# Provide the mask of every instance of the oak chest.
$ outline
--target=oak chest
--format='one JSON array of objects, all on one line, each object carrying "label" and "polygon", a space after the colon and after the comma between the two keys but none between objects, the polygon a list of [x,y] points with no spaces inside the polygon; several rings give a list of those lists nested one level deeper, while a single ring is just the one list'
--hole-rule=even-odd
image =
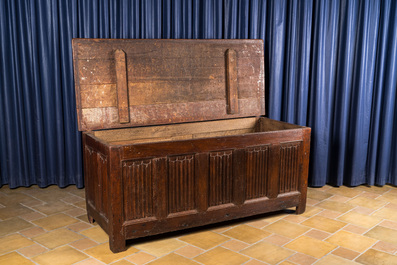
[{"label": "oak chest", "polygon": [[85,186],[88,217],[91,222],[95,220],[109,235],[110,247],[113,252],[126,250],[126,240],[294,207],[301,214],[305,209],[310,143],[310,128],[294,125],[265,118],[264,59],[263,44],[262,40],[145,40],[73,39],[73,51],[77,109],[79,128],[83,133]]}]

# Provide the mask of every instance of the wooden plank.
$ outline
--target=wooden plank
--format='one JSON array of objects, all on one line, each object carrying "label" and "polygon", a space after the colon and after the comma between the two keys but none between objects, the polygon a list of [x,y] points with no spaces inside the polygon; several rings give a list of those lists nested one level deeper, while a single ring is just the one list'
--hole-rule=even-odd
[{"label": "wooden plank", "polygon": [[86,108],[109,107],[117,107],[117,92],[115,84],[104,84],[102,85],[81,85],[80,90],[81,88],[81,108],[85,109]]},{"label": "wooden plank", "polygon": [[178,136],[189,135],[196,138],[200,135],[215,133],[228,134],[226,133],[236,131],[237,135],[239,130],[249,131],[253,130],[258,119],[256,118],[242,118],[244,119],[225,120],[205,122],[169,125],[156,126],[132,128],[100,131],[95,131],[93,135],[105,141],[121,141],[125,140],[148,139],[163,138],[170,139]]},{"label": "wooden plank", "polygon": [[[134,126],[214,120],[261,115],[265,114],[264,95],[263,41],[254,40],[202,40],[198,41],[186,40],[114,40],[90,39],[90,40],[73,40],[74,61],[76,72],[76,95],[80,130],[92,130]],[[233,49],[233,67],[226,68],[225,51]],[[225,79],[233,73],[237,80],[233,84]],[[116,59],[115,49],[120,51],[121,59]],[[227,92],[226,83],[232,84],[231,90]],[[115,69],[122,72],[122,76],[116,73]],[[125,86],[125,79],[129,82]]]},{"label": "wooden plank", "polygon": [[[128,55],[127,67],[128,71],[128,80],[134,82],[144,80],[179,80],[202,79],[208,79],[212,80],[221,79],[225,80],[225,62],[224,58],[205,58],[205,60],[198,60],[194,58],[149,58],[135,57],[132,55]],[[115,63],[114,59],[85,59],[83,60],[77,60],[79,63],[79,79],[81,84],[101,84],[116,83],[116,78],[114,74]],[[246,58],[237,58],[237,68],[238,78],[249,77],[257,79],[261,73],[261,58],[256,57],[249,60]]]},{"label": "wooden plank", "polygon": [[100,108],[82,109],[82,115],[83,119],[81,123],[81,128],[86,131],[88,127],[92,130],[107,128],[119,128],[135,126],[153,125],[188,122],[223,119],[230,118],[237,118],[255,116],[262,110],[263,100],[254,98],[248,99],[239,99],[240,113],[231,115],[226,113],[226,103],[223,99],[219,101],[201,102],[175,103],[171,104],[150,105],[130,106],[131,119],[129,123],[120,124],[118,120],[118,109],[114,107]]},{"label": "wooden plank", "polygon": [[226,52],[226,81],[227,109],[227,113],[229,114],[233,114],[238,113],[239,109],[238,104],[238,92],[237,69],[237,58],[236,51],[232,50],[233,49],[228,49]]},{"label": "wooden plank", "polygon": [[128,123],[130,119],[129,110],[128,86],[127,79],[126,60],[126,56],[123,50],[118,49],[115,51],[116,71],[117,89],[118,109],[119,123]]},{"label": "wooden plank", "polygon": [[113,47],[116,46],[130,55],[154,58],[157,57],[178,57],[185,58],[189,57],[198,58],[211,58],[215,57],[224,58],[224,51],[229,48],[233,49],[237,51],[242,50],[238,57],[252,57],[263,56],[263,40],[154,40],[100,39],[74,39],[73,42],[75,58],[86,59],[113,59]]}]

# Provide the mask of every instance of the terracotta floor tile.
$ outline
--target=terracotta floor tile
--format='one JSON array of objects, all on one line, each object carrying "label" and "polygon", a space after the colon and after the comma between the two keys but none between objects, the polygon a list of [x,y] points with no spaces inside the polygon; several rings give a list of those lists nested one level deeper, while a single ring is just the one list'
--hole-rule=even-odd
[{"label": "terracotta floor tile", "polygon": [[320,216],[315,216],[311,218],[302,223],[302,225],[303,225],[314,228],[320,230],[330,233],[334,233],[344,227],[347,223],[335,220]]},{"label": "terracotta floor tile", "polygon": [[357,263],[347,259],[345,259],[341,257],[333,255],[327,255],[318,262],[317,261],[316,265],[329,265],[333,264],[342,265],[352,265],[357,264]]},{"label": "terracotta floor tile", "polygon": [[69,265],[85,259],[88,257],[84,254],[76,250],[69,246],[64,246],[59,248],[58,248],[49,252],[39,255],[33,258],[33,262],[34,261],[41,265]]},{"label": "terracotta floor tile", "polygon": [[269,224],[269,223],[263,220],[258,220],[254,221],[251,221],[246,223],[246,224],[256,228],[262,228],[267,225]]},{"label": "terracotta floor tile", "polygon": [[328,193],[335,194],[343,196],[352,198],[357,196],[362,193],[364,192],[361,190],[350,187],[345,186],[341,186],[339,187],[335,187],[327,191]]},{"label": "terracotta floor tile", "polygon": [[384,202],[389,203],[389,202],[392,203],[397,204],[397,194],[392,192],[388,192],[390,193],[386,193],[379,197],[377,199]]},{"label": "terracotta floor tile", "polygon": [[81,239],[69,244],[71,246],[79,250],[82,250],[90,248],[99,244],[87,238],[82,238],[84,239]]},{"label": "terracotta floor tile", "polygon": [[0,221],[0,237],[5,236],[5,235],[14,233],[18,231],[24,230],[33,226],[32,224],[18,217],[16,217],[4,221]]},{"label": "terracotta floor tile", "polygon": [[59,213],[54,215],[40,219],[33,221],[32,222],[38,226],[43,228],[49,231],[55,229],[63,227],[78,222],[76,219],[69,216],[63,213]]},{"label": "terracotta floor tile", "polygon": [[116,261],[139,251],[137,249],[133,247],[129,247],[126,251],[118,253],[114,253],[110,251],[109,245],[108,243],[104,243],[106,244],[99,245],[84,251],[87,254],[107,264]]},{"label": "terracotta floor tile", "polygon": [[289,258],[288,260],[297,264],[304,265],[309,265],[314,263],[319,259],[314,258],[314,257],[299,253],[297,253]]},{"label": "terracotta floor tile", "polygon": [[37,236],[46,232],[45,230],[40,227],[33,227],[28,229],[27,229],[20,232],[20,234],[21,234],[29,238],[31,238]]},{"label": "terracotta floor tile", "polygon": [[384,220],[386,221],[382,221],[379,225],[385,227],[397,230],[397,222],[390,221],[388,220]]},{"label": "terracotta floor tile", "polygon": [[322,210],[323,212],[323,209],[316,206],[306,206],[306,209],[304,213],[299,216],[306,217],[311,217],[321,212]]},{"label": "terracotta floor tile", "polygon": [[39,243],[48,248],[53,249],[60,246],[76,241],[83,238],[84,237],[74,232],[64,228],[60,229],[51,231],[41,235],[34,237],[33,240]]},{"label": "terracotta floor tile", "polygon": [[306,236],[321,240],[323,240],[331,235],[331,233],[326,232],[315,229],[313,229],[309,231],[304,235]]},{"label": "terracotta floor tile", "polygon": [[[89,223],[88,219],[87,214],[84,214],[80,216],[75,217],[78,219],[86,223]],[[94,224],[90,224],[92,225],[96,225],[96,223],[92,223]]]},{"label": "terracotta floor tile", "polygon": [[376,243],[376,240],[371,238],[356,234],[345,231],[340,231],[325,240],[326,241],[335,245],[341,246],[355,251],[360,252],[364,251]]},{"label": "terracotta floor tile", "polygon": [[247,243],[250,244],[257,242],[270,235],[271,233],[263,231],[263,230],[246,225],[240,225],[227,231],[223,233],[225,235],[239,240]]},{"label": "terracotta floor tile", "polygon": [[[161,257],[162,256],[170,253],[186,245],[187,244],[183,242],[174,238],[165,238],[167,239],[162,239],[139,244],[134,244],[134,248],[135,247],[148,253],[157,257]],[[196,239],[194,240],[198,240],[200,239]]]},{"label": "terracotta floor tile", "polygon": [[137,265],[140,265],[145,264],[155,259],[156,259],[156,257],[151,255],[144,252],[139,252],[125,258],[126,260],[131,262]]},{"label": "terracotta floor tile", "polygon": [[25,257],[29,257],[29,258],[45,252],[49,249],[43,247],[43,246],[36,244],[34,244],[29,246],[18,250],[18,252],[25,256]]},{"label": "terracotta floor tile", "polygon": [[136,263],[132,263],[124,259],[121,260],[113,263],[111,264],[114,265],[131,265]]},{"label": "terracotta floor tile", "polygon": [[251,260],[246,263],[243,264],[245,265],[265,265],[266,263],[256,260],[252,259],[254,260]]},{"label": "terracotta floor tile", "polygon": [[34,263],[19,254],[15,252],[13,252],[0,256],[0,264],[9,265],[34,265]]},{"label": "terracotta floor tile", "polygon": [[233,251],[238,252],[250,246],[251,245],[237,240],[232,239],[232,240],[225,242],[227,243],[222,244],[222,247],[229,249]]},{"label": "terracotta floor tile", "polygon": [[61,212],[67,211],[75,208],[75,207],[69,204],[67,204],[61,201],[56,201],[50,200],[50,201],[42,205],[35,206],[32,208],[46,215],[50,215]]},{"label": "terracotta floor tile", "polygon": [[31,221],[46,217],[46,216],[41,213],[37,212],[32,212],[18,216],[21,218],[27,221]]},{"label": "terracotta floor tile", "polygon": [[309,188],[307,192],[307,197],[314,200],[320,201],[325,200],[329,198],[334,195],[329,193],[315,189],[316,188]]},{"label": "terracotta floor tile", "polygon": [[378,250],[390,253],[391,254],[397,252],[397,245],[382,241],[377,242],[372,248]]},{"label": "terracotta floor tile", "polygon": [[278,246],[282,246],[291,241],[291,238],[286,237],[274,234],[264,239],[263,242],[266,242],[271,243]]},{"label": "terracotta floor tile", "polygon": [[287,216],[288,216],[288,214],[283,212],[278,213],[270,214],[269,215],[263,218],[263,221],[267,222],[269,224],[273,223]]},{"label": "terracotta floor tile", "polygon": [[358,255],[359,257],[360,253],[352,250],[341,247],[339,247],[339,248],[333,251],[332,254],[339,256],[345,259],[352,260],[354,260]]},{"label": "terracotta floor tile", "polygon": [[85,202],[85,199],[79,196],[74,195],[70,195],[70,196],[65,197],[60,200],[64,202],[66,203],[71,204],[82,202]]},{"label": "terracotta floor tile", "polygon": [[149,263],[151,265],[172,265],[176,264],[181,265],[198,265],[198,263],[189,259],[183,257],[173,253],[170,254],[164,257],[158,259],[154,261]]},{"label": "terracotta floor tile", "polygon": [[12,251],[29,246],[33,244],[34,244],[34,242],[18,234],[15,234],[0,238],[0,254],[3,254]]},{"label": "terracotta floor tile", "polygon": [[349,197],[347,197],[339,195],[335,195],[330,198],[329,199],[329,200],[334,201],[340,202],[344,203],[352,199]]},{"label": "terracotta floor tile", "polygon": [[370,215],[375,212],[375,209],[366,208],[366,207],[357,206],[357,207],[352,210],[352,212],[356,212],[360,214],[366,215]]},{"label": "terracotta floor tile", "polygon": [[318,216],[322,216],[327,218],[334,219],[339,217],[344,214],[341,212],[334,211],[325,209],[326,210],[324,210],[318,214]]},{"label": "terracotta floor tile", "polygon": [[[93,258],[89,258],[84,260],[83,260],[74,264],[75,265],[103,265],[103,263],[102,262],[97,260]],[[127,264],[130,265],[131,265],[131,263]]]},{"label": "terracotta floor tile", "polygon": [[281,220],[274,223],[263,228],[265,230],[280,235],[291,238],[295,238],[307,232],[307,231],[311,229],[307,227],[299,224],[293,223],[288,222],[284,220]]},{"label": "terracotta floor tile", "polygon": [[365,234],[365,236],[369,237],[383,241],[396,245],[397,245],[397,230],[392,229],[380,226],[376,226]]},{"label": "terracotta floor tile", "polygon": [[296,265],[296,263],[293,263],[289,261],[284,261],[280,263],[277,264],[282,265]]},{"label": "terracotta floor tile", "polygon": [[247,257],[222,247],[218,247],[202,254],[195,258],[195,260],[203,264],[208,265],[218,265],[222,264],[233,265],[239,265],[244,263],[248,261],[250,259]]},{"label": "terracotta floor tile", "polygon": [[389,208],[383,208],[378,211],[372,214],[372,216],[373,216],[390,220],[396,222],[397,222],[397,211],[394,210]]},{"label": "terracotta floor tile", "polygon": [[356,259],[356,261],[363,264],[376,265],[386,265],[397,264],[397,257],[396,255],[392,255],[384,252],[372,249],[370,249]]},{"label": "terracotta floor tile", "polygon": [[319,207],[330,210],[343,213],[346,212],[347,212],[354,208],[356,206],[349,205],[348,203],[344,203],[332,201],[323,201],[316,206]]},{"label": "terracotta floor tile", "polygon": [[356,234],[360,234],[361,235],[368,231],[368,228],[366,228],[350,224],[346,226],[342,229],[345,231],[351,232]]},{"label": "terracotta floor tile", "polygon": [[314,206],[318,204],[319,203],[321,202],[318,200],[310,199],[312,198],[307,198],[306,203],[307,206]]},{"label": "terracotta floor tile", "polygon": [[109,238],[107,234],[101,227],[97,226],[90,228],[80,232],[79,233],[99,243],[104,243],[108,241],[109,239]]},{"label": "terracotta floor tile", "polygon": [[29,195],[35,198],[44,202],[52,202],[57,201],[68,196],[69,196],[66,192],[62,192],[62,189],[61,189],[57,187],[55,188],[48,187],[46,188],[38,188],[30,190],[25,191],[25,193],[29,193]]},{"label": "terracotta floor tile", "polygon": [[379,197],[381,195],[379,194],[365,191],[364,193],[360,194],[360,196],[366,197],[368,198],[375,199]]},{"label": "terracotta floor tile", "polygon": [[[4,205],[5,206],[14,206],[20,204],[25,204],[33,201],[33,202],[37,203],[38,201],[30,196],[26,194],[24,194],[18,191],[19,190],[3,188],[2,191],[4,191],[0,195],[0,203]],[[5,190],[7,194],[3,194]]]},{"label": "terracotta floor tile", "polygon": [[389,208],[395,210],[397,210],[397,204],[393,203],[389,203],[384,207]]},{"label": "terracotta floor tile", "polygon": [[285,247],[296,251],[305,254],[312,256],[316,258],[320,258],[335,249],[336,247],[335,245],[316,239],[304,236],[303,236],[287,244]]},{"label": "terracotta floor tile", "polygon": [[262,261],[272,264],[276,264],[282,261],[295,253],[287,249],[268,243],[262,242],[260,242],[240,252],[241,253],[243,254]]},{"label": "terracotta floor tile", "polygon": [[357,196],[359,197],[354,198],[348,202],[350,204],[368,208],[373,209],[378,209],[382,207],[386,204],[386,202],[362,196]]},{"label": "terracotta floor tile", "polygon": [[66,214],[72,217],[75,217],[80,216],[86,213],[86,210],[76,207],[75,208],[64,212]]},{"label": "terracotta floor tile", "polygon": [[85,189],[83,188],[80,189],[78,188],[74,185],[70,185],[70,186],[64,188],[63,190],[69,193],[80,197],[84,199],[85,197]]},{"label": "terracotta floor tile", "polygon": [[[156,241],[147,241],[145,248],[162,253],[158,258],[145,250],[139,252],[135,249],[132,253],[115,259],[108,246],[108,236],[96,223],[88,225],[85,211],[84,190],[77,190],[74,185],[63,189],[53,186],[47,189],[41,189],[36,186],[12,190],[0,188],[0,206],[5,216],[10,218],[0,222],[0,265],[2,255],[6,257],[8,265],[15,260],[7,258],[12,252],[18,265],[27,260],[32,260],[38,264],[56,264],[61,258],[61,264],[92,265],[104,264],[104,262],[92,256],[86,256],[83,251],[94,251],[98,256],[108,251],[112,265],[145,264],[152,262],[154,264],[199,264],[198,260],[192,260],[212,251],[219,250],[245,257],[244,265],[277,264],[283,265],[310,264],[316,257],[310,254],[289,249],[300,237],[316,241],[311,249],[321,249],[324,243],[336,247],[318,260],[315,264],[350,264],[356,261],[366,264],[393,264],[393,259],[397,253],[396,235],[397,227],[397,187],[388,186],[371,188],[366,187],[352,188],[334,188],[328,185],[321,188],[308,188],[308,205],[305,213],[298,215],[292,213],[295,209],[273,213],[260,217],[217,226],[206,232],[208,236],[191,239],[197,244],[212,245],[205,250],[196,245],[191,245],[180,239],[190,234],[183,234],[177,238],[168,238],[168,244],[159,247]],[[68,235],[76,234],[78,239],[60,246],[51,251],[33,239],[49,234],[44,229],[31,223],[50,217],[55,218],[47,223],[50,227],[55,224],[57,228],[49,231],[66,230]],[[65,248],[79,255],[81,259],[64,262],[61,254],[49,261],[40,259]],[[319,226],[333,227],[329,223],[340,222],[347,224],[333,234],[319,229]],[[279,231],[291,229],[290,237],[270,231],[266,227],[276,230],[279,225]],[[266,232],[267,237],[258,239],[257,233],[251,233],[247,230]],[[357,248],[361,247],[365,252],[361,257],[359,252],[352,250],[350,244]],[[54,235],[54,243],[69,236]],[[339,203],[352,210],[332,208]],[[73,223],[59,226],[65,219],[74,220]],[[302,227],[310,229],[301,234],[297,232]],[[243,236],[247,242],[260,240],[254,244],[241,241]],[[299,234],[296,239],[290,239],[293,233]],[[304,241],[306,245],[298,244],[308,247],[312,243]],[[310,207],[310,201],[319,204]],[[342,242],[336,245],[328,240]],[[349,194],[345,194],[339,190],[347,190]],[[380,259],[370,259],[374,255]],[[360,194],[352,198],[355,192]],[[28,208],[27,212],[19,210]],[[252,253],[251,257],[244,253]],[[32,207],[37,211],[30,211]],[[39,208],[44,212],[37,212]],[[312,222],[312,226],[305,226]],[[45,212],[50,213],[49,217]]]},{"label": "terracotta floor tile", "polygon": [[308,219],[308,218],[301,215],[292,214],[294,215],[289,215],[283,218],[283,220],[295,223],[301,223],[306,220]]},{"label": "terracotta floor tile", "polygon": [[74,203],[75,206],[83,209],[86,209],[86,202],[85,201],[81,201],[81,202]]},{"label": "terracotta floor tile", "polygon": [[375,193],[380,195],[385,193],[389,191],[391,188],[391,187],[386,185],[382,187],[376,186],[371,186],[361,185],[354,188],[360,190],[367,192]]},{"label": "terracotta floor tile", "polygon": [[370,228],[381,222],[381,220],[383,219],[372,216],[365,215],[354,211],[351,211],[339,217],[338,220],[339,220],[353,224],[363,227],[368,228]]},{"label": "terracotta floor tile", "polygon": [[78,222],[80,223],[75,223],[68,226],[68,228],[76,232],[84,230],[92,227],[92,225],[90,224],[88,224],[84,222]]},{"label": "terracotta floor tile", "polygon": [[188,235],[180,237],[179,239],[185,242],[203,249],[209,249],[219,245],[229,240],[229,238],[225,236],[209,231],[204,231],[206,232],[201,232]]}]

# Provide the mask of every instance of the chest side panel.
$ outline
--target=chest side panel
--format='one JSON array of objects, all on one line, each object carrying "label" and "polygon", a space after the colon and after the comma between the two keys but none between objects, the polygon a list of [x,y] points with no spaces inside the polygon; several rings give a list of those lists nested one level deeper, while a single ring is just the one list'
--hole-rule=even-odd
[{"label": "chest side panel", "polygon": [[263,115],[265,111],[264,88],[263,44],[262,40],[133,40],[99,39],[73,39],[73,48],[77,108],[80,130],[89,130],[200,121]]}]

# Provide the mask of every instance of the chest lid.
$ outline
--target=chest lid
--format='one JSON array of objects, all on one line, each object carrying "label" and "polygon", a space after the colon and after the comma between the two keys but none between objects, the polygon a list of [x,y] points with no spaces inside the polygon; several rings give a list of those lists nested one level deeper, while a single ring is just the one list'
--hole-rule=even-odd
[{"label": "chest lid", "polygon": [[77,111],[80,131],[141,126],[225,119],[263,115],[265,114],[264,85],[264,56],[262,40],[182,40],[88,39],[73,39],[73,53]]}]

